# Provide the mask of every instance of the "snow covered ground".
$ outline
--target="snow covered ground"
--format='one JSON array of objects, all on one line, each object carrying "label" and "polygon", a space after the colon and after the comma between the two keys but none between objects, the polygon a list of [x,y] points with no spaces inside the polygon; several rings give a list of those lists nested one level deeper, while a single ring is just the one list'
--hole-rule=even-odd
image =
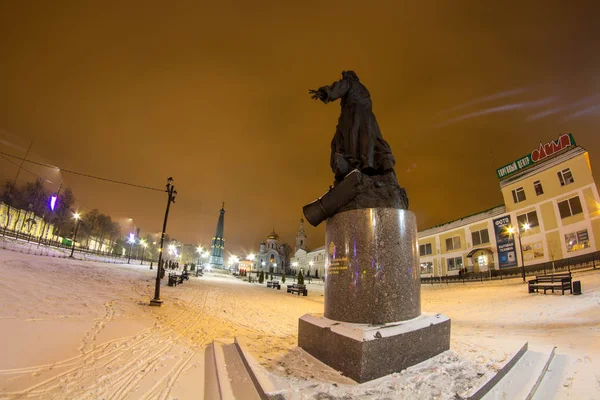
[{"label": "snow covered ground", "polygon": [[293,386],[285,394],[287,398],[343,399],[362,398],[452,398],[456,393],[465,395],[478,380],[500,367],[519,344],[529,340],[530,347],[556,345],[556,360],[551,367],[552,387],[545,386],[544,398],[600,399],[600,270],[576,273],[575,280],[582,281],[583,296],[530,294],[518,279],[462,285],[423,285],[422,290],[422,308],[424,312],[442,312],[452,319],[452,351],[402,372],[362,385],[358,385],[328,368],[297,348],[298,318],[304,313],[323,313],[323,284],[310,284],[308,297],[296,296],[221,274],[207,274],[176,287],[161,287],[162,308],[147,306],[154,290],[155,271],[146,266],[113,264],[27,254],[27,245],[15,244],[4,250],[0,241],[0,340],[3,345],[0,355],[0,399],[34,398],[45,399],[178,399],[201,398],[203,383],[204,346],[216,338],[244,337],[250,351],[263,367]]}]

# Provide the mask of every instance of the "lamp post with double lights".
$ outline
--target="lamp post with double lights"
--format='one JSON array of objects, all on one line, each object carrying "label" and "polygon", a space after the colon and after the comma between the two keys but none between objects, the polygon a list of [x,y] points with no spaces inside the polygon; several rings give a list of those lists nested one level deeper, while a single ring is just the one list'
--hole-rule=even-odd
[{"label": "lamp post with double lights", "polygon": [[522,243],[521,239],[522,235],[526,234],[530,227],[528,223],[523,225],[522,230],[517,223],[517,228],[510,226],[507,230],[509,234],[518,237],[521,259],[522,264],[521,268],[523,283],[526,283],[525,267],[524,262]]},{"label": "lamp post with double lights", "polygon": [[171,203],[175,203],[175,198],[177,194],[174,188],[173,182],[173,178],[169,177],[167,181],[166,190],[168,196],[168,200],[165,214],[161,236],[159,252],[159,257],[158,264],[156,281],[155,286],[155,294],[153,299],[151,299],[150,304],[152,306],[162,306],[162,301],[160,298],[160,285],[162,265],[162,260],[164,240],[167,224],[168,219],[168,215]]},{"label": "lamp post with double lights", "polygon": [[73,217],[76,221],[76,226],[75,228],[73,240],[71,253],[69,257],[72,258],[73,258],[75,246],[76,239],[80,222],[81,219],[80,214],[74,212]]}]

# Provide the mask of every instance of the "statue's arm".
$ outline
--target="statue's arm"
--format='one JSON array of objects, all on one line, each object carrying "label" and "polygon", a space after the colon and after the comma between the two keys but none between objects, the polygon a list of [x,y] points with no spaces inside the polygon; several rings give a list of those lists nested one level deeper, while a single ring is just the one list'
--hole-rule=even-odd
[{"label": "statue's arm", "polygon": [[339,98],[343,97],[348,91],[350,87],[350,83],[346,80],[342,79],[328,86],[323,87],[319,89],[319,91],[323,90],[326,95],[325,103],[337,100]]},{"label": "statue's arm", "polygon": [[343,79],[328,86],[324,86],[316,90],[309,90],[309,94],[311,94],[312,99],[318,99],[326,103],[333,101],[343,96],[349,91],[350,85],[348,81]]}]

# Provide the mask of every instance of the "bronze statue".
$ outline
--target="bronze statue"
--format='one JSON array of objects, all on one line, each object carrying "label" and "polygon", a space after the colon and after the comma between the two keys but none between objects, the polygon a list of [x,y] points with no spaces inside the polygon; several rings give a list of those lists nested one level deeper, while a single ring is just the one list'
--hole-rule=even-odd
[{"label": "bronze statue", "polygon": [[359,79],[354,71],[342,71],[342,79],[328,86],[323,86],[316,90],[309,90],[312,99],[321,100],[326,104],[341,98],[341,112],[331,146],[330,164],[335,176],[334,184],[327,193],[302,208],[306,218],[314,227],[337,213],[354,209],[373,208],[387,208],[408,209],[408,200],[405,190],[399,186],[394,170],[395,161],[389,145],[382,137],[376,118],[372,111],[372,104],[369,92]]},{"label": "bronze statue", "polygon": [[341,112],[333,139],[331,143],[331,153],[330,164],[335,176],[336,183],[340,181],[350,172],[356,169],[369,176],[386,174],[393,171],[395,161],[388,143],[383,139],[375,116],[372,110],[372,104],[369,91],[361,82],[354,71],[342,71],[342,79],[328,86],[324,86],[316,90],[308,90],[314,100],[319,99],[326,104],[341,98]]}]

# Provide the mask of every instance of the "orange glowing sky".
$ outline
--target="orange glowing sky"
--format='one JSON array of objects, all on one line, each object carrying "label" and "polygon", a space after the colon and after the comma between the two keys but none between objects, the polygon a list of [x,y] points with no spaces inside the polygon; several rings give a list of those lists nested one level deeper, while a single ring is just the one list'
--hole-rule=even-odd
[{"label": "orange glowing sky", "polygon": [[[310,100],[306,90],[336,81],[343,69],[354,69],[371,92],[377,120],[395,155],[398,180],[406,188],[421,229],[502,204],[495,169],[568,131],[590,152],[593,168],[599,169],[600,151],[597,128],[600,117],[600,54],[599,5],[591,1],[569,6],[567,2],[479,2],[249,1],[192,2],[7,1],[0,4],[0,151],[22,156],[32,140],[31,159],[64,168],[159,188],[173,175],[179,196],[171,212],[168,234],[188,243],[208,244],[214,233],[221,201],[226,201],[225,232],[227,250],[237,252],[255,250],[274,225],[283,240],[293,244],[302,206],[322,194],[333,181],[329,165],[329,146],[339,114],[339,103],[325,105]],[[160,193],[141,191],[29,166],[31,171],[73,188],[81,211],[98,208],[120,222],[131,217],[144,232],[160,231],[166,200]],[[325,227],[306,228],[312,248],[322,245]],[[17,168],[0,157],[0,179],[14,178]],[[35,177],[23,171],[19,182]]]}]

